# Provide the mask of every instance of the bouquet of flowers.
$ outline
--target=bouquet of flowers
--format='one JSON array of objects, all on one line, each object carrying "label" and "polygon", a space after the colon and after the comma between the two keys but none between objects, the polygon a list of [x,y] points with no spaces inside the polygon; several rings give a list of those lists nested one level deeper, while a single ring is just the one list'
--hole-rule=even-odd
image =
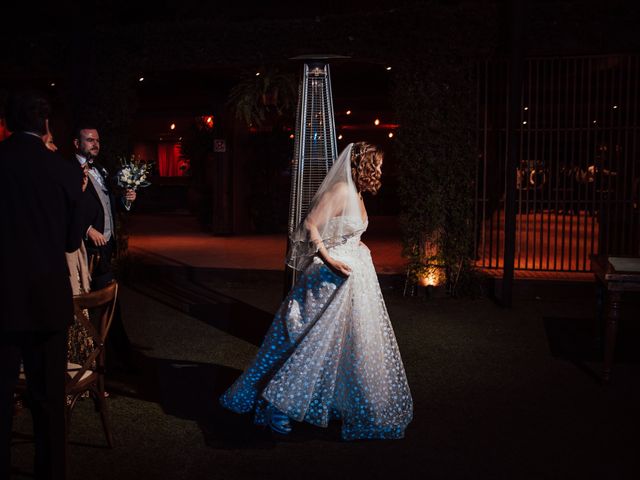
[{"label": "bouquet of flowers", "polygon": [[[151,184],[147,179],[151,172],[153,164],[152,162],[146,162],[132,155],[130,159],[120,158],[121,167],[116,176],[117,182],[118,185],[126,190],[132,190],[136,191],[139,188],[149,187]],[[131,202],[129,200],[125,200],[125,206],[128,210],[131,206]]]}]

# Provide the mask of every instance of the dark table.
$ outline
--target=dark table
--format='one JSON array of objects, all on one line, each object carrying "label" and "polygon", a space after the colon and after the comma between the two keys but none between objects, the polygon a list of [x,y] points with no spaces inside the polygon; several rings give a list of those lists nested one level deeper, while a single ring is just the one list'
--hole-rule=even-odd
[{"label": "dark table", "polygon": [[599,311],[606,303],[604,358],[602,374],[602,380],[606,383],[610,383],[614,357],[617,331],[621,308],[623,292],[640,292],[640,257],[632,257],[599,256],[591,255],[591,268],[596,277],[600,297],[598,303]]}]

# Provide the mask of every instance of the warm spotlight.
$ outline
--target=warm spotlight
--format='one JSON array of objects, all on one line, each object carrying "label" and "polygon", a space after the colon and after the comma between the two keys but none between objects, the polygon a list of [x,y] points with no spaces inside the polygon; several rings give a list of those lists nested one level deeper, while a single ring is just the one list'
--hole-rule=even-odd
[{"label": "warm spotlight", "polygon": [[386,69],[388,71],[392,70],[392,67],[391,66],[387,66]]},{"label": "warm spotlight", "polygon": [[389,138],[393,138],[394,137],[394,133],[393,132],[389,132],[388,135]]},{"label": "warm spotlight", "polygon": [[380,125],[380,121],[379,119],[375,119],[374,123],[376,126]]},{"label": "warm spotlight", "polygon": [[290,134],[289,138],[292,139],[296,138],[295,137],[295,135],[294,134]]},{"label": "warm spotlight", "polygon": [[172,130],[175,130],[176,126],[175,123],[173,123],[170,125],[170,129]]},{"label": "warm spotlight", "polygon": [[139,77],[139,82],[143,82],[144,81],[144,77]]},{"label": "warm spotlight", "polygon": [[351,110],[347,110],[346,113],[346,115],[351,115],[352,113],[352,111]]},{"label": "warm spotlight", "polygon": [[343,139],[343,135],[341,134],[338,135],[338,140],[342,140]]}]

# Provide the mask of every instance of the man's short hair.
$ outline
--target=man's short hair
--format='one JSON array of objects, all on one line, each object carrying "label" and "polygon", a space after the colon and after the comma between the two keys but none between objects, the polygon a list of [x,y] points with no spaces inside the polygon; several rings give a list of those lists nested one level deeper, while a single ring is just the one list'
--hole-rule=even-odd
[{"label": "man's short hair", "polygon": [[73,130],[73,140],[81,140],[81,131],[84,130],[98,130],[97,126],[94,124],[89,122],[86,122],[82,123],[77,123]]},{"label": "man's short hair", "polygon": [[49,102],[44,95],[39,92],[31,90],[14,91],[7,100],[6,115],[7,128],[12,132],[32,132],[42,135],[46,134],[46,121],[49,117],[51,113],[51,107]]}]

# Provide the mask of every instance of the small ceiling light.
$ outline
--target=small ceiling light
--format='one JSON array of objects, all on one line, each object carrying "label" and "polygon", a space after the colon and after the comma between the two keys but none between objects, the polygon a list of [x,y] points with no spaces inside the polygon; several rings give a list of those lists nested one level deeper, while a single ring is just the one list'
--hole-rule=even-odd
[{"label": "small ceiling light", "polygon": [[256,72],[255,76],[256,74],[256,76],[260,76],[260,72]]},{"label": "small ceiling light", "polygon": [[392,70],[392,67],[391,66],[387,66],[386,69],[388,71]]},{"label": "small ceiling light", "polygon": [[164,139],[161,137],[158,139],[161,141]]},{"label": "small ceiling light", "polygon": [[352,113],[352,111],[351,110],[347,110],[346,113],[346,115],[351,115]]},{"label": "small ceiling light", "polygon": [[380,125],[380,120],[376,118],[374,122],[374,123],[376,126]]},{"label": "small ceiling light", "polygon": [[176,126],[175,123],[173,123],[170,125],[170,129],[172,130],[175,130]]},{"label": "small ceiling light", "polygon": [[394,137],[394,133],[393,132],[389,132],[388,135],[389,138],[393,138]]},{"label": "small ceiling light", "polygon": [[618,109],[618,105],[613,105],[613,109]]},{"label": "small ceiling light", "polygon": [[[55,87],[56,83],[55,85],[55,82],[51,82],[50,85],[51,87]],[[616,108],[615,106],[614,108]]]},{"label": "small ceiling light", "polygon": [[525,106],[524,109],[526,111],[530,108]]},{"label": "small ceiling light", "polygon": [[593,120],[593,122],[591,123],[596,124],[597,122],[597,120]]},{"label": "small ceiling light", "polygon": [[343,135],[341,134],[338,135],[338,140],[342,140],[343,139]]},{"label": "small ceiling light", "polygon": [[144,81],[144,77],[139,77],[139,82],[143,82]]},{"label": "small ceiling light", "polygon": [[528,122],[526,120],[521,123],[524,125],[526,125]]},{"label": "small ceiling light", "polygon": [[182,137],[179,137],[179,141],[183,140],[182,139]]},{"label": "small ceiling light", "polygon": [[290,134],[289,137],[290,139],[294,139],[295,137],[295,135],[294,134]]}]

